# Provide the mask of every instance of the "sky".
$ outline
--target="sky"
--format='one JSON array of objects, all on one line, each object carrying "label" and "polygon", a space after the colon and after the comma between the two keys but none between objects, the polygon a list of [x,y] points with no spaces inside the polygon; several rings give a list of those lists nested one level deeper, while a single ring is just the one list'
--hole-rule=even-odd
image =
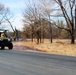
[{"label": "sky", "polygon": [[23,27],[22,22],[22,13],[25,7],[25,1],[28,1],[26,0],[0,0],[0,3],[4,4],[5,7],[10,9],[10,10],[13,15],[12,19],[13,18],[14,19],[12,23],[13,27],[15,28],[15,27],[20,30],[22,30]]},{"label": "sky", "polygon": [[38,2],[36,1],[38,0],[0,0],[0,3],[4,4],[6,8],[9,8],[11,12],[12,14],[13,12],[13,19],[14,19],[12,23],[13,27],[15,28],[15,27],[20,30],[22,30],[23,26],[22,19],[23,18],[22,13],[26,7],[25,3],[28,3],[26,2],[31,1],[32,4],[32,1]]},{"label": "sky", "polygon": [[[9,8],[11,12],[12,14],[13,12],[13,19],[14,19],[12,23],[13,27],[15,28],[15,27],[20,30],[22,30],[23,26],[22,19],[23,18],[22,13],[26,7],[25,3],[30,0],[1,0],[0,1],[0,3],[4,4],[6,8]],[[31,0],[32,1],[36,1],[37,3],[37,0]]]}]

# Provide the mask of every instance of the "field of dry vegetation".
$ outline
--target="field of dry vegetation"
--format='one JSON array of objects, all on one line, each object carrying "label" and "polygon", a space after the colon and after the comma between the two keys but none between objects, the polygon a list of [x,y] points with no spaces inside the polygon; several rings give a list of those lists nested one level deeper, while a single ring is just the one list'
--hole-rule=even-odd
[{"label": "field of dry vegetation", "polygon": [[76,56],[76,44],[72,45],[74,44],[70,44],[70,40],[58,39],[54,39],[52,45],[48,39],[46,39],[45,38],[44,43],[38,44],[36,44],[36,40],[35,39],[33,43],[32,44],[31,40],[22,41],[18,42],[15,42],[12,44],[20,46],[25,46],[36,49],[40,50],[40,51],[52,54],[56,54],[65,55],[72,56]]}]

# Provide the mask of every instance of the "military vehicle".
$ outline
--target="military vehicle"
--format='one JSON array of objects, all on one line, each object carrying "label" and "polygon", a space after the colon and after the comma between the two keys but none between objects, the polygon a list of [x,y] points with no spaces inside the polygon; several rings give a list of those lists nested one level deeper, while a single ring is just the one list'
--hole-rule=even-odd
[{"label": "military vehicle", "polygon": [[0,29],[0,47],[1,49],[5,49],[5,47],[9,47],[7,48],[12,49],[13,47],[13,46],[12,42],[10,38],[7,34],[8,34],[7,31],[9,30]]}]

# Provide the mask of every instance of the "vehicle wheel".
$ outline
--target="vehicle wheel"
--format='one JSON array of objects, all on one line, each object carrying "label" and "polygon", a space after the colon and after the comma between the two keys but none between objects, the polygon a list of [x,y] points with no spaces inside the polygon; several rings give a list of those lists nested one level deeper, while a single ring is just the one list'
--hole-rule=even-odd
[{"label": "vehicle wheel", "polygon": [[11,43],[9,43],[8,48],[11,49],[13,48],[13,44]]},{"label": "vehicle wheel", "polygon": [[4,49],[4,46],[1,46],[1,49]]}]

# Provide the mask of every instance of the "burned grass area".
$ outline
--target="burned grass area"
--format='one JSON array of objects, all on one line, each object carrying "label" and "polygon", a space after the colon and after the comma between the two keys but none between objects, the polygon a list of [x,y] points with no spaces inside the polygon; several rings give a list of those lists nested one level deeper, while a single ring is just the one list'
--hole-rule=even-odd
[{"label": "burned grass area", "polygon": [[34,40],[33,44],[30,40],[17,42],[13,42],[14,46],[14,49],[19,50],[29,51],[38,52],[36,51],[44,52],[52,54],[56,54],[65,55],[72,56],[76,56],[76,44],[72,45],[74,44],[70,44],[70,40],[66,39],[54,39],[52,45],[48,39],[46,39],[45,38],[44,43],[38,44],[37,45],[36,40]]}]

